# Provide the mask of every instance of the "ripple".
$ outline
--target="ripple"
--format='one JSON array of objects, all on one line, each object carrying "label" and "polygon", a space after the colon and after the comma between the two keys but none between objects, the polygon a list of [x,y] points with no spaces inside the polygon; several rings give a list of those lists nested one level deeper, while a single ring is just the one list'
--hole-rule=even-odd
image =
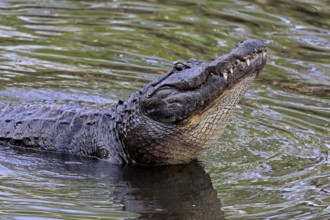
[{"label": "ripple", "polygon": [[[222,203],[221,208],[229,219],[322,219],[330,215],[329,201],[330,104],[329,45],[329,7],[326,1],[270,1],[266,0],[248,1],[157,1],[26,1],[5,1],[0,1],[0,102],[10,102],[68,100],[80,102],[115,105],[118,99],[126,99],[129,94],[172,67],[174,61],[185,61],[193,57],[207,61],[227,52],[240,41],[247,38],[261,39],[268,44],[268,63],[256,82],[239,105],[218,145],[200,158],[211,177],[213,185]],[[133,186],[134,191],[127,193],[127,183],[123,183],[118,193],[128,197],[131,204],[125,204],[113,194],[114,190],[113,179],[123,172],[114,170],[113,176],[103,179],[108,167],[97,173],[85,171],[98,168],[92,161],[85,162],[70,158],[62,159],[1,147],[0,158],[1,185],[0,189],[1,215],[9,219],[86,219],[109,218],[120,219],[133,218],[139,215],[128,210],[141,210],[144,204],[132,200],[136,192],[148,186]],[[139,214],[154,214],[163,201],[154,202]]]}]

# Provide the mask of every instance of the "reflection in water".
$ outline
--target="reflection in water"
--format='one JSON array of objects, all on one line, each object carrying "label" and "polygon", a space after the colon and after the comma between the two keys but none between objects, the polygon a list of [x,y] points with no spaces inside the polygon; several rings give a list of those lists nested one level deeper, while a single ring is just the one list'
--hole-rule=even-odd
[{"label": "reflection in water", "polygon": [[[15,175],[11,181],[26,181],[26,175],[31,177],[29,189],[35,189],[28,192],[33,194],[35,190],[40,190],[37,197],[47,199],[49,202],[33,201],[27,194],[24,200],[31,201],[29,206],[36,210],[47,210],[50,217],[56,214],[56,208],[52,209],[48,208],[49,204],[56,203],[61,204],[64,200],[69,199],[71,203],[76,202],[83,201],[85,197],[94,196],[92,193],[101,193],[110,194],[112,198],[103,198],[107,200],[111,199],[114,203],[123,205],[121,211],[139,214],[136,219],[176,219],[189,220],[194,219],[198,220],[205,219],[224,219],[220,202],[212,185],[210,177],[204,170],[199,163],[195,161],[191,164],[185,165],[162,166],[156,167],[137,167],[109,165],[108,163],[92,159],[44,152],[32,152],[28,150],[19,148],[15,149],[2,144],[0,158],[3,162],[0,168],[3,180],[13,175]],[[46,186],[41,182],[47,182],[47,177],[51,177],[54,185],[58,187],[63,184],[70,185],[69,182],[75,186],[77,197],[71,198],[71,193],[57,192],[52,195],[47,195],[47,192],[51,186]],[[3,182],[2,190],[3,196],[0,195],[0,201],[7,203],[9,199],[6,194],[13,190],[9,180]],[[77,214],[85,214],[86,217],[95,211],[97,208],[92,206],[80,211],[76,210]],[[84,190],[96,188],[100,185],[104,187],[89,192]],[[110,192],[106,191],[108,185],[111,185]],[[102,209],[108,208],[104,203]],[[11,158],[5,161],[4,157]],[[67,210],[73,207],[67,206]],[[44,186],[46,191],[42,192]]]},{"label": "reflection in water", "polygon": [[221,205],[216,192],[213,187],[209,176],[197,162],[188,165],[148,168],[125,168],[121,179],[118,183],[113,196],[124,204],[126,210],[136,212],[141,214],[141,219],[194,219],[198,220],[203,219],[224,219],[221,209]]}]

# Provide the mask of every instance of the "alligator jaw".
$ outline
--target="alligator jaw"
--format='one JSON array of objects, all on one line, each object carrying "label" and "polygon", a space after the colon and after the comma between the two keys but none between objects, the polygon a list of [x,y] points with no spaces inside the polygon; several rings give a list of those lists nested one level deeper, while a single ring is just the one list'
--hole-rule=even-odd
[{"label": "alligator jaw", "polygon": [[244,78],[255,73],[259,74],[266,62],[266,46],[262,42],[255,40],[248,40],[238,44],[230,53],[222,56],[208,63],[192,59],[185,64],[181,63],[176,63],[173,70],[162,76],[157,80],[146,87],[145,97],[141,101],[141,109],[144,114],[156,121],[164,123],[169,123],[184,124],[189,118],[200,114],[210,107],[214,101]]},{"label": "alligator jaw", "polygon": [[[203,85],[198,89],[198,93],[207,98],[203,99],[203,104],[201,108],[195,108],[195,112],[194,112],[181,123],[185,128],[193,128],[201,124],[201,122],[211,115],[219,114],[224,109],[226,109],[226,115],[229,116],[237,103],[242,97],[254,80],[262,70],[267,60],[267,48],[265,44],[256,40],[246,40],[248,41],[241,42],[228,54],[222,56],[210,62],[204,71],[208,74],[208,76]],[[223,124],[226,124],[227,119],[223,119]],[[217,138],[223,132],[219,132]]]},{"label": "alligator jaw", "polygon": [[[220,57],[210,62],[208,66],[205,71],[210,75],[204,83],[203,89],[202,87],[199,92],[204,94],[205,96],[209,97],[209,103],[205,103],[204,107],[200,112],[204,112],[215,104],[221,102],[220,99],[234,87],[239,87],[243,79],[249,78],[248,82],[249,81],[253,81],[255,77],[259,75],[263,68],[266,62],[267,58],[267,49],[266,45],[259,41],[255,40],[248,40],[240,43],[230,53]],[[216,84],[216,89],[213,89],[211,85],[215,86]]]},{"label": "alligator jaw", "polygon": [[242,77],[243,77],[252,72],[253,74],[256,70],[258,75],[265,64],[267,57],[267,49],[266,45],[259,41],[253,40],[248,40],[239,43],[229,54],[220,57],[216,59],[209,64],[208,71],[214,71],[214,73],[223,77],[225,81],[230,81],[227,83],[234,83],[238,81]]}]

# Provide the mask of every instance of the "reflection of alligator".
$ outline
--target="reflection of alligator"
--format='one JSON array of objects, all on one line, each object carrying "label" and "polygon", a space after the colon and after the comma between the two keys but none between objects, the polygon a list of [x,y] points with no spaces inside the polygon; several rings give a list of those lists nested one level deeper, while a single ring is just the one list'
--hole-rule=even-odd
[{"label": "reflection of alligator", "polygon": [[[41,153],[37,153],[38,159],[32,160],[36,155],[30,154],[23,148],[12,149],[6,144],[0,144],[2,150],[0,154],[0,167],[5,167],[12,173],[19,176],[23,170],[24,175],[48,179],[52,175],[52,187],[40,191],[45,182],[33,182],[29,189],[29,194],[23,199],[27,200],[36,194],[43,198],[38,206],[38,201],[34,201],[34,216],[38,215],[39,211],[44,214],[44,201],[51,201],[54,208],[50,209],[47,216],[61,218],[63,213],[67,218],[65,210],[78,213],[81,206],[62,206],[63,202],[69,199],[71,204],[95,204],[84,210],[84,219],[95,218],[99,212],[105,218],[107,211],[111,212],[116,211],[132,212],[140,215],[135,219],[165,219],[196,220],[224,220],[224,214],[221,210],[221,203],[211,181],[210,177],[196,160],[189,164],[166,166],[143,167],[115,165],[109,166],[107,162],[93,160],[72,155]],[[12,181],[1,182],[1,187],[9,189],[13,186],[6,185]],[[8,208],[12,203],[1,204],[0,210]],[[22,214],[12,212],[8,218]],[[65,190],[56,190],[59,185],[64,186]],[[3,219],[7,219],[6,213],[2,213]],[[72,194],[64,195],[69,189]],[[61,207],[62,212],[58,212],[57,206]],[[80,197],[72,198],[72,195],[80,195]],[[10,157],[14,160],[1,160]],[[113,203],[123,205],[121,206],[115,205],[115,211]],[[2,195],[2,200],[7,197]]]},{"label": "reflection of alligator", "polygon": [[137,168],[127,167],[121,177],[121,185],[115,184],[113,195],[118,202],[124,204],[124,210],[139,213],[140,215],[139,219],[180,219],[199,220],[204,219],[221,220],[225,219],[224,214],[221,210],[221,202],[217,197],[217,193],[213,188],[210,177],[199,164],[195,162],[187,165],[164,166],[160,166],[144,168]]},{"label": "reflection of alligator", "polygon": [[256,76],[263,68],[266,62],[266,45],[256,40],[247,40],[240,43],[229,53],[207,63],[193,59],[185,63],[178,62],[174,65],[173,69],[157,78],[132,95],[125,102],[119,102],[116,108],[110,110],[101,108],[87,109],[66,104],[58,104],[45,105],[40,108],[36,108],[35,104],[12,105],[6,106],[0,110],[0,140],[16,145],[25,146],[50,151],[92,156],[107,160],[112,163],[165,164],[186,163],[197,157],[200,152],[215,144],[218,138],[223,132],[228,119],[236,104],[244,94]]}]

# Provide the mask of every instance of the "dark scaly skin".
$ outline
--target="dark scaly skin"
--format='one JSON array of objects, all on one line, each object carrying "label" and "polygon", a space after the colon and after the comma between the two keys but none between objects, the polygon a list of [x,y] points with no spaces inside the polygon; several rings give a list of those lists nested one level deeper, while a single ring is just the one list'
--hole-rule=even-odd
[{"label": "dark scaly skin", "polygon": [[122,163],[127,162],[126,157],[122,149],[115,127],[115,119],[117,114],[114,109],[88,109],[73,103],[44,103],[29,103],[10,105],[4,107],[0,112],[0,140],[10,143],[14,145],[30,147],[37,149],[73,154],[92,156],[99,158],[108,160],[112,163]]},{"label": "dark scaly skin", "polygon": [[223,132],[231,112],[252,83],[255,78],[262,70],[266,62],[266,45],[256,40],[248,40],[239,43],[231,52],[208,63],[192,59],[186,63],[176,63],[172,70],[162,75],[133,94],[125,101],[118,104],[114,109],[103,107],[89,109],[70,103],[44,103],[38,106],[34,104],[20,104],[2,107],[0,111],[0,140],[16,145],[49,151],[91,156],[106,160],[112,163],[130,163],[148,165],[175,164],[187,163],[194,159],[202,152],[215,144]]}]

